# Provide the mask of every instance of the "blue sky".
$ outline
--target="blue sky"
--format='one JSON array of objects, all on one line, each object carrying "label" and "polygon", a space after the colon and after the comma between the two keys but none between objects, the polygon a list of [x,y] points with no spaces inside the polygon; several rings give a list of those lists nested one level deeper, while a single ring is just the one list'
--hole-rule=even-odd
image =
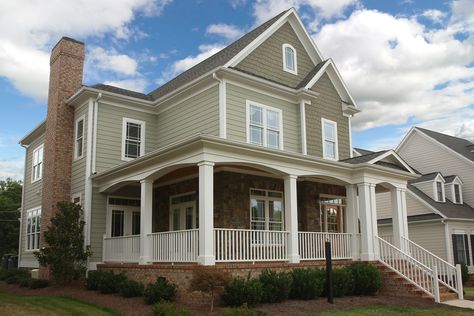
[{"label": "blue sky", "polygon": [[18,179],[22,177],[24,151],[18,144],[19,139],[45,118],[49,67],[49,51],[61,36],[69,36],[86,43],[85,85],[103,82],[139,91],[148,92],[220,49],[262,22],[292,6],[296,8],[311,35],[325,58],[332,57],[362,111],[353,121],[353,145],[377,150],[394,147],[411,126],[417,125],[474,140],[474,0],[423,1],[409,0],[278,0],[274,1],[218,0],[179,1],[175,0],[55,0],[46,1],[17,0],[0,3],[0,122],[0,179],[10,176]]}]

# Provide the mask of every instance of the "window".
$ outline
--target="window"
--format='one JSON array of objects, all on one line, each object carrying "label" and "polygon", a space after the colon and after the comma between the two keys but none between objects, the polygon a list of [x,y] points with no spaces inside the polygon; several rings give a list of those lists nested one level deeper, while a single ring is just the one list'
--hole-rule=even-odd
[{"label": "window", "polygon": [[108,197],[107,225],[107,235],[113,237],[136,235],[140,235],[140,228],[141,224],[140,220],[141,216],[140,209],[140,200],[131,198],[121,197]]},{"label": "window", "polygon": [[438,181],[436,183],[437,199],[437,201],[442,202],[444,202],[443,190],[443,186],[442,182]]},{"label": "window", "polygon": [[283,199],[282,201],[283,196],[282,192],[262,190],[258,189],[250,189],[250,208],[251,212],[250,228],[253,230],[264,230],[283,231]]},{"label": "window", "polygon": [[33,151],[32,164],[32,182],[34,182],[39,180],[43,177],[42,176],[43,154],[44,148],[43,144],[39,146]]},{"label": "window", "polygon": [[322,128],[323,150],[323,158],[328,159],[334,160],[338,160],[338,153],[337,130],[337,123],[333,121],[322,118]]},{"label": "window", "polygon": [[469,266],[470,264],[470,257],[468,245],[468,235],[464,234],[453,234],[452,237],[453,248],[454,262],[456,264],[464,263]]},{"label": "window", "polygon": [[321,196],[319,200],[320,208],[320,215],[321,231],[328,232],[341,233],[345,232],[345,223],[344,219],[345,215],[345,199],[342,197],[325,196]]},{"label": "window", "polygon": [[27,211],[27,219],[26,242],[26,250],[39,250],[40,236],[41,208],[35,208]]},{"label": "window", "polygon": [[82,201],[81,197],[82,195],[81,193],[77,193],[72,196],[72,203],[80,205],[82,205]]},{"label": "window", "polygon": [[123,121],[122,144],[122,160],[129,160],[137,158],[144,155],[145,139],[145,122],[126,118],[124,118]]},{"label": "window", "polygon": [[139,235],[140,233],[140,212],[136,211],[135,211],[133,212],[132,213],[132,235]]},{"label": "window", "polygon": [[281,110],[247,101],[247,142],[253,144],[276,149],[283,149],[282,130],[282,114]]},{"label": "window", "polygon": [[112,226],[111,237],[116,237],[125,235],[124,234],[124,211],[120,210],[113,210],[112,213]]},{"label": "window", "polygon": [[292,74],[297,75],[297,58],[296,51],[292,45],[288,44],[283,44],[282,48],[283,50],[283,70]]},{"label": "window", "polygon": [[76,120],[75,129],[75,150],[74,157],[75,159],[79,159],[83,157],[84,133],[84,116],[83,116]]},{"label": "window", "polygon": [[461,196],[460,185],[458,184],[454,184],[454,199],[455,203],[460,204],[462,203]]},{"label": "window", "polygon": [[170,219],[169,226],[171,231],[185,230],[192,229],[196,228],[198,223],[198,218],[196,210],[196,202],[197,196],[195,192],[187,193],[176,195],[170,197]]}]

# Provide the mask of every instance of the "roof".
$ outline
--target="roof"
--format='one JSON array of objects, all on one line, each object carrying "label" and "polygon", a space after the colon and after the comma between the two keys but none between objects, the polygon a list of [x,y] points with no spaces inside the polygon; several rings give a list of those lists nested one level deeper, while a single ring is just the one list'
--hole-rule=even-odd
[{"label": "roof", "polygon": [[328,61],[328,59],[317,64],[307,75],[297,86],[296,89],[304,88],[313,78]]},{"label": "roof", "polygon": [[45,119],[34,128],[25,136],[19,141],[20,144],[26,146],[30,144],[33,141],[39,136],[45,133],[46,129],[46,119]]},{"label": "roof", "polygon": [[444,134],[419,127],[414,127],[418,130],[449,148],[468,159],[474,162],[474,154],[473,149],[474,144],[471,142],[469,140]]},{"label": "roof", "polygon": [[387,150],[383,150],[381,151],[375,152],[371,152],[367,154],[364,154],[360,156],[355,157],[342,160],[340,161],[345,162],[352,164],[356,164],[368,162],[381,155],[388,151]]},{"label": "roof", "polygon": [[434,180],[440,173],[438,172],[434,172],[432,173],[424,174],[420,177],[419,178],[412,181],[409,182],[411,183],[417,183],[421,182],[430,181]]},{"label": "roof", "polygon": [[102,84],[94,84],[96,85],[89,86],[89,87],[114,93],[132,97],[145,100],[152,100],[152,96],[148,95],[142,93],[113,86]]},{"label": "roof", "polygon": [[[442,219],[442,217],[441,216],[437,214],[432,213],[430,214],[424,214],[407,216],[408,223],[413,222],[429,220],[438,219]],[[377,220],[377,223],[380,224],[391,224],[392,222],[392,218],[384,218],[386,219],[381,219]]]},{"label": "roof", "polygon": [[446,198],[446,202],[439,202],[435,201],[423,192],[411,184],[408,184],[408,189],[419,197],[442,214],[448,218],[465,219],[474,219],[474,209],[466,203],[462,204],[456,204],[447,199]]},{"label": "roof", "polygon": [[354,147],[353,149],[362,155],[365,155],[370,154],[375,152],[373,151],[371,151],[366,149],[358,148]]},{"label": "roof", "polygon": [[446,183],[450,183],[454,181],[458,176],[456,175],[452,175],[444,177]]}]

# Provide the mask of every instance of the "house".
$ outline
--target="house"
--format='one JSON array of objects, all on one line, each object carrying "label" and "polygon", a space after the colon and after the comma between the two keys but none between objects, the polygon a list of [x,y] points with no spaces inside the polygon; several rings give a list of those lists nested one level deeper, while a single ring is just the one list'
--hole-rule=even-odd
[{"label": "house", "polygon": [[[399,245],[407,233],[405,198],[407,182],[419,177],[393,150],[376,159],[367,160],[352,157],[351,118],[360,111],[331,59],[324,59],[294,9],[289,9],[256,28],[222,50],[151,92],[145,94],[100,84],[85,87],[82,83],[84,44],[64,37],[52,50],[49,99],[47,119],[20,142],[26,149],[26,163],[20,246],[20,266],[37,267],[32,251],[42,246],[41,235],[48,224],[58,201],[69,200],[81,204],[84,210],[86,243],[92,247],[89,269],[127,269],[137,274],[160,270],[183,274],[199,265],[248,269],[256,267],[277,267],[310,266],[324,259],[324,241],[331,240],[334,260],[383,261],[386,266],[394,265],[387,256],[381,257],[379,248],[402,253],[377,237],[376,194],[389,191],[393,197],[392,212],[397,224],[393,227],[394,244]],[[426,292],[435,295],[431,286]],[[415,280],[417,286],[427,286]],[[433,273],[429,269],[419,273]]]},{"label": "house", "polygon": [[[469,266],[470,272],[474,271],[474,207],[474,144],[465,139],[455,137],[418,127],[414,127],[407,134],[395,151],[414,169],[422,175],[419,179],[410,180],[407,189],[407,206],[409,238],[452,264],[464,262]],[[391,219],[390,208],[386,193],[377,196],[379,231],[380,235],[391,237]]]}]

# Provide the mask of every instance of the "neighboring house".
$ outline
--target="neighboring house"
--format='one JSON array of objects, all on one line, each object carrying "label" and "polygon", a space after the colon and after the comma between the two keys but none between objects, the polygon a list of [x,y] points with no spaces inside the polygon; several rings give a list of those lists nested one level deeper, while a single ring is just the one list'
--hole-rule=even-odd
[{"label": "neighboring house", "polygon": [[20,246],[20,267],[38,267],[32,252],[42,246],[42,233],[55,211],[57,201],[69,200],[82,205],[86,222],[85,237],[93,252],[88,266],[94,270],[98,264],[129,263],[128,268],[141,264],[186,262],[208,265],[225,262],[283,261],[296,264],[303,260],[320,260],[324,258],[323,244],[327,238],[333,242],[334,259],[377,260],[376,193],[390,191],[395,198],[392,210],[398,221],[393,233],[400,238],[406,235],[406,212],[404,204],[407,181],[418,177],[393,151],[375,159],[365,160],[351,157],[351,119],[359,110],[332,60],[323,58],[293,8],[283,12],[217,53],[148,94],[139,93],[102,84],[82,86],[84,45],[64,37],[52,51],[48,113],[47,120],[20,141],[26,149],[25,179]]},{"label": "neighboring house", "polygon": [[[409,181],[407,196],[408,227],[410,239],[453,264],[464,262],[474,271],[474,144],[467,140],[447,135],[418,127],[413,127],[397,147],[396,152],[414,169],[422,175],[419,179]],[[388,193],[377,195],[377,209],[380,235],[391,236],[391,210]],[[361,154],[368,154],[361,149],[353,149]]]}]

